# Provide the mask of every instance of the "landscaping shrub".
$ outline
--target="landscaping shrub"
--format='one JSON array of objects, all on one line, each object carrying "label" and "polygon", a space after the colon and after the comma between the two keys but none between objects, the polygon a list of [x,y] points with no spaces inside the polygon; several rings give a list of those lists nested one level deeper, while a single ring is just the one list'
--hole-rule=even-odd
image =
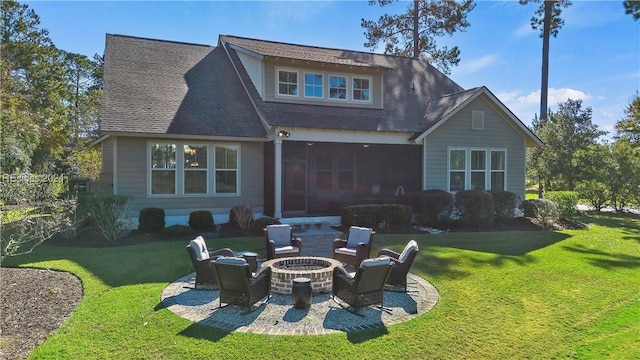
[{"label": "landscaping shrub", "polygon": [[482,227],[490,227],[493,223],[495,212],[495,208],[493,198],[490,193],[480,190],[466,190],[457,192],[455,196],[455,202],[457,210],[459,214],[459,219],[463,224]]},{"label": "landscaping shrub", "polygon": [[571,219],[575,217],[577,213],[577,206],[579,197],[577,192],[573,191],[553,191],[547,193],[546,197],[557,205],[558,210],[558,214],[561,219]]},{"label": "landscaping shrub", "polygon": [[90,196],[86,197],[88,213],[92,222],[99,228],[103,236],[109,241],[116,241],[129,232],[130,228],[132,224],[128,216],[129,209],[128,204],[131,197],[122,195],[113,195],[93,194]]},{"label": "landscaping shrub", "polygon": [[345,226],[355,225],[376,228],[391,226],[407,225],[410,224],[412,212],[410,206],[397,204],[368,204],[364,205],[357,205],[342,207],[341,224]]},{"label": "landscaping shrub", "polygon": [[450,220],[450,215],[454,208],[454,199],[451,193],[443,190],[435,189],[427,190],[422,193],[419,200],[414,208],[416,215],[416,220],[419,224],[426,225],[438,225]]},{"label": "landscaping shrub", "polygon": [[534,199],[529,199],[522,202],[522,205],[525,217],[534,219],[547,228],[551,227],[559,218],[559,215],[557,206],[553,201],[546,199],[541,199],[538,198]]},{"label": "landscaping shrub", "polygon": [[139,223],[138,230],[143,232],[148,233],[158,232],[163,230],[165,226],[165,213],[163,209],[159,208],[145,208],[140,210],[139,217]]},{"label": "landscaping shrub", "polygon": [[276,224],[280,224],[280,222],[277,218],[267,217],[261,217],[261,218],[254,220],[252,224],[251,231],[253,235],[263,235],[264,228],[266,228],[266,226]]},{"label": "landscaping shrub", "polygon": [[163,238],[167,239],[183,237],[188,236],[194,236],[196,235],[193,229],[189,226],[181,225],[176,224],[165,228],[161,231],[159,235]]},{"label": "landscaping shrub", "polygon": [[191,228],[200,230],[201,229],[210,229],[214,227],[214,220],[211,212],[207,210],[200,210],[198,211],[194,211],[190,213],[189,218],[189,224]]},{"label": "landscaping shrub", "polygon": [[229,222],[232,227],[236,227],[242,230],[246,230],[250,229],[253,219],[253,211],[252,207],[246,204],[242,204],[233,207],[230,211]]},{"label": "landscaping shrub", "polygon": [[495,214],[497,219],[502,220],[515,217],[517,213],[518,208],[520,201],[519,197],[514,193],[507,191],[498,190],[494,190],[490,192],[493,198],[494,205],[495,209]]},{"label": "landscaping shrub", "polygon": [[581,181],[576,185],[576,189],[580,197],[586,201],[598,211],[605,207],[610,197],[609,194],[609,190],[608,186],[604,183],[597,180],[589,180],[585,181]]}]

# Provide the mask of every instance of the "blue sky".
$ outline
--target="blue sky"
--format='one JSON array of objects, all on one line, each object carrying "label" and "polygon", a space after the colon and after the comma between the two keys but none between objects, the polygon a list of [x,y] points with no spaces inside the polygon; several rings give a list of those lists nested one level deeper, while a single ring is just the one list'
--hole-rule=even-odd
[{"label": "blue sky", "polygon": [[[366,51],[363,30],[360,25],[361,18],[374,19],[385,13],[400,13],[411,3],[404,0],[386,7],[370,6],[366,0],[353,1],[255,1],[251,2],[203,1],[25,1],[41,17],[41,26],[49,31],[51,38],[60,49],[90,56],[103,53],[106,33],[215,45],[219,34],[225,34],[308,45]],[[555,110],[556,104],[569,98],[583,100],[584,105],[593,108],[593,121],[603,130],[611,132],[615,123],[624,116],[624,109],[640,86],[640,23],[624,13],[622,1],[575,1],[563,14],[565,24],[557,38],[552,38],[550,48],[549,106]],[[476,1],[477,5],[468,18],[471,25],[466,32],[437,40],[440,44],[449,46],[458,45],[461,51],[461,63],[453,68],[450,77],[465,88],[485,85],[528,126],[539,111],[542,40],[530,27],[529,20],[537,8],[536,4],[520,5],[517,0],[504,1]]]}]

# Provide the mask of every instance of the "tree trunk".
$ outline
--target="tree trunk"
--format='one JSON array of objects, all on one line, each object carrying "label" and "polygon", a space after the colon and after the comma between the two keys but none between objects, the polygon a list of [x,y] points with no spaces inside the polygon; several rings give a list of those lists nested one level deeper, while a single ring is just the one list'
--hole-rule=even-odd
[{"label": "tree trunk", "polygon": [[420,57],[419,44],[419,17],[418,13],[419,7],[419,0],[414,0],[414,4],[413,25],[413,41],[414,49],[413,54],[414,58],[418,59]]},{"label": "tree trunk", "polygon": [[540,112],[540,119],[541,123],[547,120],[548,106],[547,104],[548,100],[548,76],[549,51],[550,29],[553,5],[555,1],[544,1],[544,18],[543,29],[542,70],[541,89]]}]

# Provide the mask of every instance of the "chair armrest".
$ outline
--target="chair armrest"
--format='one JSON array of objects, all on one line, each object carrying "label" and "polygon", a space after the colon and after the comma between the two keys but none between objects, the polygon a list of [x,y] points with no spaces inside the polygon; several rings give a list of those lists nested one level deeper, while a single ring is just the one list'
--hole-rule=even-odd
[{"label": "chair armrest", "polygon": [[215,256],[217,257],[220,256],[224,256],[231,257],[235,256],[235,255],[232,249],[228,248],[221,248],[223,249],[213,250],[208,249],[208,250],[210,257],[211,258]]},{"label": "chair armrest", "polygon": [[400,254],[400,253],[394,251],[386,248],[383,248],[383,249],[379,251],[377,256],[379,257],[382,256],[387,256],[394,260],[396,260],[399,258]]},{"label": "chair armrest", "polygon": [[334,278],[339,278],[350,283],[354,280],[344,267],[335,267],[333,273]]},{"label": "chair armrest", "polygon": [[335,239],[332,244],[332,246],[333,250],[334,250],[341,247],[346,247],[347,243],[347,240],[339,239]]},{"label": "chair armrest", "polygon": [[292,238],[292,245],[299,248],[300,249],[302,249],[302,242],[301,238]]}]

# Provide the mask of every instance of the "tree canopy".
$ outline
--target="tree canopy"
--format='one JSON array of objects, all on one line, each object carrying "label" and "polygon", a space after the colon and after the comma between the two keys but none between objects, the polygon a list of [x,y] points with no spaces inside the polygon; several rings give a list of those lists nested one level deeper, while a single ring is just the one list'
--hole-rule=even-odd
[{"label": "tree canopy", "polygon": [[635,147],[640,148],[640,93],[637,92],[632,99],[625,110],[625,117],[616,123],[615,128],[616,133],[613,137],[618,140],[625,140]]},{"label": "tree canopy", "polygon": [[[457,46],[450,48],[445,46],[439,47],[436,41],[437,37],[452,35],[457,31],[463,31],[470,26],[466,16],[475,6],[472,0],[457,1],[435,0],[429,1],[416,0],[408,6],[405,13],[394,15],[384,14],[377,21],[362,19],[361,24],[365,31],[366,41],[364,45],[374,51],[382,42],[385,54],[408,56],[425,59],[445,73],[450,73],[451,66],[456,66],[459,62],[460,51]],[[397,0],[369,0],[369,4],[385,6]]]}]

